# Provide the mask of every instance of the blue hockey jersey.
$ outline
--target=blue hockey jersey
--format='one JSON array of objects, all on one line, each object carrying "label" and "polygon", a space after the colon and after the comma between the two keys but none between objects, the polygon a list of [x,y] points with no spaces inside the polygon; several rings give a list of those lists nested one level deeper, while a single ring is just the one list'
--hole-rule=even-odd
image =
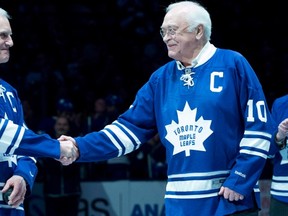
[{"label": "blue hockey jersey", "polygon": [[[80,153],[79,162],[104,160],[126,154],[136,149],[158,132],[162,143],[165,147],[168,167],[168,178],[165,197],[166,216],[190,216],[194,214],[200,216],[224,215],[254,207],[254,188],[262,171],[270,149],[271,130],[274,126],[261,85],[253,69],[242,55],[234,51],[216,48],[208,42],[196,59],[197,63],[195,67],[186,68],[179,62],[173,60],[161,67],[152,74],[148,82],[139,90],[131,107],[115,121],[98,132],[93,132],[81,137],[76,138]],[[228,187],[245,196],[243,201],[231,202],[218,195],[221,186]]]},{"label": "blue hockey jersey", "polygon": [[21,101],[18,97],[17,91],[9,84],[3,80],[0,79],[0,138],[0,153],[3,153],[7,155],[23,155],[35,157],[43,157],[60,158],[60,145],[58,140],[52,139],[48,134],[39,135],[28,129],[25,124],[24,119]]},{"label": "blue hockey jersey", "polygon": [[[282,202],[288,203],[288,150],[288,146],[286,146],[286,148],[276,153],[273,159],[273,173],[271,187],[271,196],[276,199]],[[288,95],[285,95],[276,99],[274,102],[272,106],[271,112],[273,117],[277,124],[279,124],[286,118],[288,118]]]},{"label": "blue hockey jersey", "polygon": [[[26,196],[30,195],[37,173],[36,159],[33,157],[28,156],[49,156],[55,158],[60,158],[60,152],[59,141],[52,139],[45,135],[37,135],[26,127],[24,120],[23,109],[16,90],[5,81],[0,79],[0,153],[0,191],[8,179],[14,175],[22,176],[26,180],[27,186]],[[0,215],[5,213],[1,213],[2,209],[10,208],[14,211],[17,211],[3,201],[0,201]],[[24,211],[22,204],[16,210]]]}]

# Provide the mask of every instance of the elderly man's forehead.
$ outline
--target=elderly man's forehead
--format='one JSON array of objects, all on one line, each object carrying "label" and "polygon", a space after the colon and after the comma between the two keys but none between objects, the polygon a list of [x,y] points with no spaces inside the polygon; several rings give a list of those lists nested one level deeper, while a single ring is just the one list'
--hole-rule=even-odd
[{"label": "elderly man's forehead", "polygon": [[168,12],[165,17],[164,19],[164,23],[163,24],[165,23],[166,26],[179,26],[181,24],[187,24],[187,22],[186,18],[182,13],[176,12],[171,11],[171,13]]},{"label": "elderly man's forehead", "polygon": [[10,25],[9,21],[6,17],[0,16],[0,32],[3,33],[12,34],[11,26]]}]

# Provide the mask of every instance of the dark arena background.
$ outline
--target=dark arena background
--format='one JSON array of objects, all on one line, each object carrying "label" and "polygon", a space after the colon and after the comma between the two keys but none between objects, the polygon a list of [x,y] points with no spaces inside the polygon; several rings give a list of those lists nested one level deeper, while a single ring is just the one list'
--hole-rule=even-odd
[{"label": "dark arena background", "polygon": [[[2,65],[1,76],[13,82],[22,98],[33,98],[33,102],[39,115],[45,115],[53,111],[53,105],[58,97],[66,96],[72,97],[78,110],[86,111],[91,103],[91,98],[108,93],[122,94],[127,107],[134,98],[135,93],[148,78],[153,71],[168,60],[166,49],[159,33],[165,7],[172,1],[156,0],[101,0],[97,1],[87,0],[72,0],[65,3],[54,0],[0,0],[0,6],[8,10],[12,17],[11,23],[13,31],[14,46],[11,51],[11,60],[7,65]],[[212,22],[212,43],[219,47],[237,50],[245,56],[254,68],[264,88],[269,104],[277,97],[288,92],[288,79],[287,64],[288,60],[287,49],[286,27],[288,23],[282,1],[278,0],[271,2],[261,2],[254,0],[202,0],[201,2],[210,11]]]}]

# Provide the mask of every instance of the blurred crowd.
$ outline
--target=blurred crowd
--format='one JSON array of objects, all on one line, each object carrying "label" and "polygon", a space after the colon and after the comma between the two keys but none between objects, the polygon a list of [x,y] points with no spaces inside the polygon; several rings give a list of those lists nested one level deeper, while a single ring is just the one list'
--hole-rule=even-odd
[{"label": "blurred crowd", "polygon": [[[13,32],[14,45],[9,63],[0,65],[1,76],[15,86],[22,100],[25,111],[27,125],[36,132],[53,134],[55,118],[59,116],[59,112],[67,112],[71,127],[69,134],[75,136],[82,135],[90,131],[99,130],[116,118],[119,113],[128,108],[133,99],[136,92],[149,77],[152,72],[168,60],[166,49],[159,34],[159,28],[162,22],[165,7],[171,2],[166,0],[100,0],[96,2],[85,0],[72,0],[64,4],[60,1],[51,0],[31,1],[1,0],[1,6],[7,10],[12,17],[11,23]],[[255,70],[262,84],[269,104],[276,98],[288,92],[287,47],[285,36],[287,20],[282,2],[278,0],[271,2],[259,2],[255,0],[223,0],[215,1],[203,0],[201,2],[208,8],[214,21],[212,25],[212,43],[219,47],[237,50],[247,58]],[[165,152],[156,136],[150,143],[138,151],[119,161],[110,161],[83,165],[81,172],[82,179],[95,179],[110,178],[108,168],[120,164],[121,168],[128,170],[125,176],[113,176],[113,178],[164,178],[162,172],[165,167]],[[142,163],[145,168],[145,172],[139,173],[139,167]],[[98,170],[97,174],[90,170]],[[137,167],[130,166],[136,163]]]}]

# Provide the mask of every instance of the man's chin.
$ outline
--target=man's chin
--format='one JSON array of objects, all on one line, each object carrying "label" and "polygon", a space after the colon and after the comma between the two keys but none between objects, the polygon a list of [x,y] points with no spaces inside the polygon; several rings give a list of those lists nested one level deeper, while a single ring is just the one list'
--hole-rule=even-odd
[{"label": "man's chin", "polygon": [[9,57],[1,58],[0,56],[0,64],[3,63],[7,63],[9,61]]}]

